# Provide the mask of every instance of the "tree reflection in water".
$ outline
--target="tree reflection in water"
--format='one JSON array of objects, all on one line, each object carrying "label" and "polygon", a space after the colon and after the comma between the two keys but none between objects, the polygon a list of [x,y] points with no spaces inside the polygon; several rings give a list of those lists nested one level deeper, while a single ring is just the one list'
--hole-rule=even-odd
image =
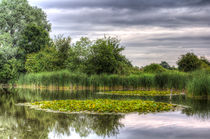
[{"label": "tree reflection in water", "polygon": [[[105,137],[110,136],[114,136],[119,133],[119,129],[123,127],[119,120],[125,116],[119,115],[102,115],[80,114],[71,114],[51,113],[40,111],[34,110],[27,107],[19,106],[14,105],[18,102],[22,102],[29,98],[28,94],[25,95],[25,99],[23,94],[19,95],[17,92],[13,93],[3,92],[1,90],[0,97],[0,108],[1,106],[0,113],[0,138],[19,138],[23,139],[24,138],[31,139],[48,138],[48,133],[54,131],[58,135],[71,135],[71,131],[73,131],[80,135],[81,137],[85,137],[93,133],[99,136]],[[41,96],[32,96],[33,99],[39,100]]]}]

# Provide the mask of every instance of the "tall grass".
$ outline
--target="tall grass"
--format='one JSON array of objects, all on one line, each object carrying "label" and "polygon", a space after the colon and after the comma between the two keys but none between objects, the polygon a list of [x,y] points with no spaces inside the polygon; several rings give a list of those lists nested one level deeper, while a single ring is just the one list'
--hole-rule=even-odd
[{"label": "tall grass", "polygon": [[175,72],[167,72],[156,74],[155,77],[154,81],[155,83],[155,87],[161,89],[169,89],[182,90],[186,89],[186,86],[191,77],[190,76],[189,74],[181,72],[177,72],[177,71]]},{"label": "tall grass", "polygon": [[194,73],[194,75],[192,81],[188,83],[187,90],[188,88],[188,96],[194,97],[209,98],[210,98],[210,75],[204,72],[198,72]]},{"label": "tall grass", "polygon": [[58,88],[63,87],[74,88],[91,89],[110,90],[133,90],[144,89],[148,90],[156,88],[157,89],[171,89],[180,90],[185,89],[188,82],[191,78],[192,77],[188,74],[180,72],[167,72],[154,74],[144,73],[136,75],[114,75],[116,74],[110,75],[105,74],[99,75],[87,75],[83,73],[73,73],[66,70],[62,70],[64,71],[47,72],[37,73],[31,73],[20,77],[16,84],[19,85],[32,86],[36,88],[45,87],[54,87]]}]

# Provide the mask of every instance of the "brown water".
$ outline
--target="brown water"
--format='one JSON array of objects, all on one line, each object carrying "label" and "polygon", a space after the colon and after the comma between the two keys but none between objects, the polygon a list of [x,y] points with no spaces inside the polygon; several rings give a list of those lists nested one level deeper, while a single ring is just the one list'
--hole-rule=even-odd
[{"label": "brown water", "polygon": [[[168,97],[148,97],[126,96],[98,94],[94,92],[84,91],[77,92],[61,91],[56,91],[52,92],[46,91],[22,90],[12,90],[2,89],[0,92],[0,139],[9,139],[7,138],[16,139],[43,139],[47,138],[52,139],[66,139],[73,138],[71,139],[84,138],[93,139],[97,138],[142,139],[197,139],[210,139],[210,101],[204,100],[197,100],[189,99],[184,96],[174,96],[170,101]],[[123,115],[102,115],[80,114],[66,114],[52,113],[30,109],[27,107],[14,105],[18,103],[38,101],[43,100],[66,99],[92,99],[95,98],[125,99],[142,99],[166,102],[185,105],[190,107],[181,111],[169,112],[146,114],[147,115],[134,113]]]}]

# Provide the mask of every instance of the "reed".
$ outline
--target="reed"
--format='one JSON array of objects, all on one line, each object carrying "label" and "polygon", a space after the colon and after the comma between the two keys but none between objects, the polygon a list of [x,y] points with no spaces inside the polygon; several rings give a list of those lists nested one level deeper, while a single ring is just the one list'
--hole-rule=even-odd
[{"label": "reed", "polygon": [[186,86],[188,82],[190,79],[190,78],[189,74],[181,72],[163,72],[165,73],[156,74],[155,77],[154,81],[155,83],[155,87],[159,89],[170,89],[181,90],[186,89]]},{"label": "reed", "polygon": [[188,83],[187,88],[188,92],[188,96],[198,98],[210,98],[210,75],[204,72],[199,72],[199,75],[197,71],[193,77],[192,81]]},{"label": "reed", "polygon": [[82,90],[88,89],[98,90],[152,90],[150,89],[165,90],[171,89],[176,90],[187,90],[189,95],[196,96],[202,95],[207,96],[210,92],[210,84],[209,73],[205,72],[199,71],[192,73],[186,73],[174,71],[158,73],[155,74],[143,73],[136,75],[135,74],[131,75],[118,75],[114,74],[110,75],[106,74],[96,75],[89,75],[82,73],[73,73],[66,70],[61,71],[49,72],[36,73],[32,73],[20,76],[19,80],[15,83],[19,86],[31,86],[35,88],[39,88],[43,87],[48,88],[52,87],[55,89],[62,89],[62,87],[66,89],[71,88],[71,89]]}]

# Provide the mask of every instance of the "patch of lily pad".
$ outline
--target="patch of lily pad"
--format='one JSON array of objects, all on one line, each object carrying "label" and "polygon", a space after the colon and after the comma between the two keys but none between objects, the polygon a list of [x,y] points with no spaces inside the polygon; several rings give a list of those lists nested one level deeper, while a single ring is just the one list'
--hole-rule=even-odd
[{"label": "patch of lily pad", "polygon": [[170,92],[172,91],[162,91],[152,90],[148,91],[138,90],[136,91],[111,91],[103,92],[104,94],[108,94],[123,95],[131,95],[146,96],[168,96],[172,94],[173,95],[178,95],[182,93],[175,91]]},{"label": "patch of lily pad", "polygon": [[92,100],[61,100],[47,101],[35,102],[31,104],[39,107],[37,108],[40,108],[44,110],[49,110],[63,112],[76,112],[95,113],[127,113],[136,112],[143,113],[158,112],[175,110],[177,106],[177,105],[170,104],[161,102],[148,101],[138,100],[120,100],[102,99],[96,99]]}]

